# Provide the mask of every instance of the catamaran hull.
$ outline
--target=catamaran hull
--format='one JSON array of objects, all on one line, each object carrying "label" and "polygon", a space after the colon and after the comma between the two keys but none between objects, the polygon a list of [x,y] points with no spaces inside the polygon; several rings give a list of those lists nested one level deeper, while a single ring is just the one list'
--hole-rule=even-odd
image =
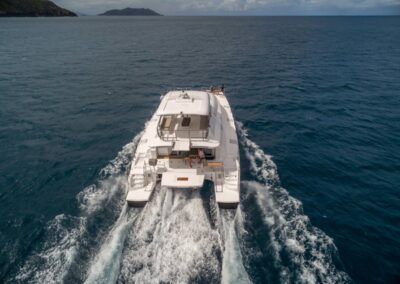
[{"label": "catamaran hull", "polygon": [[194,188],[202,188],[205,180],[211,180],[214,184],[215,199],[220,208],[229,209],[237,208],[240,201],[240,164],[238,142],[233,115],[223,89],[211,89],[207,91],[171,91],[164,96],[157,111],[146,125],[145,129],[135,153],[128,179],[129,189],[126,200],[129,205],[135,207],[143,207],[149,200],[156,185],[160,183],[162,187],[183,189]]}]

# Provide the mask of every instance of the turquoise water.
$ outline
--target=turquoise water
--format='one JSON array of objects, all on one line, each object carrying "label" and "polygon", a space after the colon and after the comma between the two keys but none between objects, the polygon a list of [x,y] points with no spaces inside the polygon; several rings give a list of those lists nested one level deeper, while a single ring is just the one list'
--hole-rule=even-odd
[{"label": "turquoise water", "polygon": [[[0,19],[0,282],[12,283],[39,282],[156,282],[233,282],[239,279],[241,283],[318,282],[394,283],[400,281],[400,211],[399,206],[400,162],[400,17],[200,17],[120,18],[83,17],[74,19]],[[213,204],[205,201],[213,198],[210,184],[200,192],[172,192],[158,189],[151,203],[143,211],[125,208],[126,173],[141,131],[159,103],[160,94],[175,87],[198,88],[224,83],[237,123],[241,145],[242,179],[242,203],[238,212],[218,212]]]}]

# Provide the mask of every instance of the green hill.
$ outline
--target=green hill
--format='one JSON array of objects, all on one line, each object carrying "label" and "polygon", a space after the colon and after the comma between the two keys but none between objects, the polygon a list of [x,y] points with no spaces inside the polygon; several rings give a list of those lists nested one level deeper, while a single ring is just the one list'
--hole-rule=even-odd
[{"label": "green hill", "polygon": [[58,6],[52,2],[47,0],[0,0],[0,17],[12,17],[23,16],[27,17],[46,16],[76,16],[76,14],[68,10],[62,8]]},{"label": "green hill", "polygon": [[144,8],[128,8],[130,7],[127,8],[118,10],[118,9],[111,10],[107,11],[102,14],[99,15],[103,16],[160,16],[162,15],[150,9]]}]

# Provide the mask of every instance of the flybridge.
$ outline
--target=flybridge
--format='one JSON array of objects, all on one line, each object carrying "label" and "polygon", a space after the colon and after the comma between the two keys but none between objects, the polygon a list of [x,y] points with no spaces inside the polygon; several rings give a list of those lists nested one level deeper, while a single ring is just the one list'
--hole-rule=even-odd
[{"label": "flybridge", "polygon": [[163,140],[169,141],[184,140],[206,140],[208,137],[208,133],[210,117],[210,103],[209,94],[205,92],[195,91],[174,91],[168,93],[162,101],[156,113],[160,118],[157,130],[158,136]]},{"label": "flybridge", "polygon": [[192,115],[208,116],[210,112],[209,95],[208,93],[199,91],[173,91],[168,93],[162,101],[156,113],[158,116],[165,115],[177,115],[181,114]]},{"label": "flybridge", "polygon": [[206,91],[182,90],[169,92],[163,97],[159,107],[147,125],[136,152],[129,177],[129,192],[127,198],[128,203],[134,206],[143,206],[150,198],[156,184],[160,182],[162,186],[170,188],[201,188],[206,179],[214,183],[216,201],[223,208],[235,208],[239,202],[240,168],[236,130],[231,110],[222,88],[212,88]]}]

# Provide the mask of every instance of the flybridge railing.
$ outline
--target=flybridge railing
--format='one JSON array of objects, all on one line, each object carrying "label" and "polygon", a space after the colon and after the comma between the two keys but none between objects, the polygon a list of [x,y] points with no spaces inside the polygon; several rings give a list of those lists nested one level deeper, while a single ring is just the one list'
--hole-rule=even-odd
[{"label": "flybridge railing", "polygon": [[198,87],[180,87],[172,88],[168,89],[168,91],[162,94],[162,96],[166,94],[171,91],[185,91],[198,90],[208,92],[213,92],[217,90],[224,92],[225,87],[223,86],[225,85],[220,85],[220,86]]},{"label": "flybridge railing", "polygon": [[199,140],[207,140],[208,136],[208,130],[178,130],[174,130],[171,134],[169,130],[162,130],[158,127],[157,130],[158,135],[162,140],[167,141],[175,141],[180,139]]}]

